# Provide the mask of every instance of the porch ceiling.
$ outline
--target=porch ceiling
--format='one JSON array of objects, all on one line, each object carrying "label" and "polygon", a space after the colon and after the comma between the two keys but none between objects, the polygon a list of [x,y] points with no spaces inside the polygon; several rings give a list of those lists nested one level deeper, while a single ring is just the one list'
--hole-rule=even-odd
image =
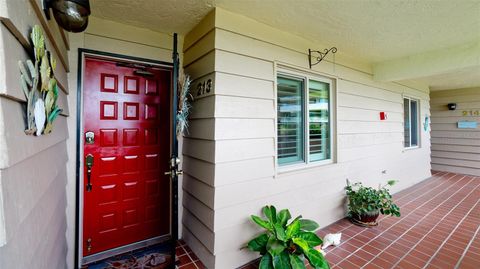
[{"label": "porch ceiling", "polygon": [[465,69],[445,74],[431,76],[423,78],[417,79],[419,81],[430,86],[430,89],[433,91],[453,89],[469,88],[478,87],[480,84],[480,65],[475,67]]},{"label": "porch ceiling", "polygon": [[[450,84],[448,79],[439,87],[444,88],[477,85],[478,81],[471,80],[472,74],[476,74],[480,65],[480,59],[471,66],[455,66],[440,70],[431,70],[420,77],[413,74],[398,77],[398,73],[408,69],[404,59],[419,57],[423,61],[429,61],[422,55],[454,48],[461,48],[468,44],[480,44],[480,0],[438,0],[434,1],[422,0],[399,1],[379,0],[324,0],[320,1],[302,0],[183,0],[179,1],[159,0],[139,0],[135,1],[113,0],[94,0],[92,4],[92,12],[94,16],[142,27],[161,32],[178,32],[184,35],[194,26],[214,7],[220,7],[235,13],[239,13],[263,23],[290,32],[328,47],[335,46],[343,53],[357,57],[376,66],[382,74],[381,80],[402,80],[423,78],[424,82],[433,83],[428,77],[439,75],[453,75],[459,81],[469,80],[464,84],[460,83]],[[441,57],[455,57],[453,61],[463,62],[460,55],[448,53]],[[480,54],[480,50],[477,48],[471,52]]]}]

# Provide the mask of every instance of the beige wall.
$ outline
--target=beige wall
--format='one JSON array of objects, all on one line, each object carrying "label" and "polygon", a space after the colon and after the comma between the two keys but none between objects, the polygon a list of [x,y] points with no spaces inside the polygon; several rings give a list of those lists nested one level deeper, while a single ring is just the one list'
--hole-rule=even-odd
[{"label": "beige wall", "polygon": [[[436,170],[475,175],[480,176],[480,133],[479,129],[461,129],[457,128],[457,122],[462,121],[480,121],[480,88],[470,88],[466,89],[456,89],[441,91],[435,91],[430,93],[432,114],[431,121],[432,150],[431,154],[432,164],[432,169]],[[447,103],[457,103],[457,109],[453,111],[448,110]],[[466,116],[463,115],[466,111]]]},{"label": "beige wall", "polygon": [[[382,83],[373,81],[370,67],[360,62],[353,62],[339,52],[334,66],[331,61],[325,61],[312,68],[315,74],[333,79],[336,83],[336,161],[332,164],[282,173],[275,164],[276,97],[275,92],[276,70],[281,64],[303,72],[308,72],[307,48],[322,49],[327,46],[312,43],[293,35],[262,24],[242,16],[218,8],[186,36],[184,44],[185,70],[196,79],[192,86],[209,78],[214,80],[214,91],[195,100],[189,135],[185,138],[184,149],[184,238],[209,268],[234,268],[254,259],[256,255],[240,248],[259,231],[249,220],[249,214],[260,214],[261,207],[271,203],[281,208],[289,208],[294,215],[301,214],[305,217],[316,220],[322,227],[344,217],[344,191],[345,179],[360,180],[369,185],[376,185],[389,179],[396,179],[401,182],[393,188],[394,193],[430,176],[430,135],[421,128],[421,148],[403,150],[403,95],[420,99],[422,124],[425,116],[429,116],[429,88],[395,83]],[[385,121],[379,121],[379,111],[386,111],[390,117]]]},{"label": "beige wall", "polygon": [[209,79],[215,79],[215,34],[214,30],[215,13],[211,12],[185,37],[183,48],[185,73],[191,76],[193,80],[191,86],[194,99],[192,112],[189,117],[188,135],[183,140],[183,167],[184,173],[182,191],[183,189],[183,237],[201,260],[209,268],[214,268],[215,262],[212,253],[214,246],[214,206],[215,195],[214,191],[215,157],[215,142],[212,135],[215,130],[215,97],[212,92],[199,98],[195,93],[196,88],[199,83]]},{"label": "beige wall", "polygon": [[[67,54],[68,40],[62,38],[58,26],[52,21],[47,22],[40,11],[41,0],[28,0],[16,1],[0,0],[0,67],[0,264],[0,268],[17,268],[22,269],[39,268],[65,268],[65,256],[67,249],[65,237],[66,224],[65,219],[66,196],[65,192],[67,155],[66,140],[68,136],[66,116],[70,113],[67,103],[68,86],[67,81],[68,59]],[[29,59],[21,43],[28,44],[30,29],[35,24],[42,25],[46,38],[46,45],[58,62],[55,76],[63,88],[59,97],[59,106],[65,111],[56,119],[52,134],[37,137],[24,135],[25,125],[23,119],[24,112],[22,106],[25,100],[19,81],[18,61]]]},{"label": "beige wall", "polygon": [[[89,25],[85,32],[78,34],[70,34],[71,48],[69,52],[70,66],[71,71],[68,75],[68,83],[73,92],[77,92],[78,49],[82,48],[143,58],[167,62],[172,62],[172,56],[173,36],[170,34],[164,34],[145,29],[127,25],[94,17],[89,17]],[[69,159],[68,166],[67,198],[68,202],[67,211],[67,229],[66,234],[68,243],[67,268],[73,268],[75,236],[75,207],[76,199],[75,195],[76,183],[75,171],[76,159],[76,125],[77,117],[76,113],[77,105],[77,95],[70,95],[68,101],[72,114],[68,120],[69,138],[67,142]],[[183,40],[181,36],[179,39],[179,48],[181,48]]]}]

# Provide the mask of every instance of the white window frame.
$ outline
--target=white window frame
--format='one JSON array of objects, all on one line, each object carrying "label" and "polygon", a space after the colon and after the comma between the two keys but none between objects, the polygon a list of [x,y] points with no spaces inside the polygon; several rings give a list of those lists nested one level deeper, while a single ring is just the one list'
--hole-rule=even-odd
[{"label": "white window frame", "polygon": [[[417,145],[412,146],[412,122],[410,118],[409,123],[409,129],[410,133],[409,138],[410,138],[409,145],[411,146],[406,147],[405,144],[405,123],[403,123],[403,134],[404,132],[403,139],[403,146],[405,150],[416,149],[421,147],[421,122],[420,118],[421,112],[421,103],[420,98],[418,98],[406,95],[402,95],[402,100],[403,116],[405,114],[404,103],[406,98],[409,102],[409,114],[411,119],[411,102],[412,100],[417,102],[417,133],[416,131],[417,138]],[[405,119],[405,117],[402,118]]]},{"label": "white window frame", "polygon": [[[311,73],[306,71],[294,70],[287,67],[278,67],[275,73],[275,117],[275,163],[276,171],[280,173],[298,170],[330,164],[334,163],[336,151],[334,147],[336,140],[335,126],[336,114],[336,100],[335,79],[318,74]],[[304,109],[303,113],[304,121],[304,148],[303,153],[304,161],[300,163],[296,163],[281,165],[278,162],[278,113],[277,109],[278,95],[277,81],[279,76],[287,78],[298,79],[303,80],[304,88],[304,98],[303,105]],[[310,161],[310,155],[309,122],[310,124],[308,104],[309,106],[309,80],[313,80],[329,84],[329,133],[330,137],[329,142],[329,158],[324,160],[316,161]]]}]

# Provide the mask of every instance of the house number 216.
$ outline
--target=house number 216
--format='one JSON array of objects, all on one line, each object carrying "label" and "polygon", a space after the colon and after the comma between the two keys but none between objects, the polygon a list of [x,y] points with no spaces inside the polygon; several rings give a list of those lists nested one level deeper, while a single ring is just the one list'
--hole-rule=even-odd
[{"label": "house number 216", "polygon": [[197,96],[201,96],[210,93],[212,88],[212,79],[208,79],[207,81],[199,82],[197,85]]}]

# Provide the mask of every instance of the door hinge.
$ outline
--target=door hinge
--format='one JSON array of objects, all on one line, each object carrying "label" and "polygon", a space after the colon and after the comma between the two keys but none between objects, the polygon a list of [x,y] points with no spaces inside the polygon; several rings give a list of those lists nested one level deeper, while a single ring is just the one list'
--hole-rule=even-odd
[{"label": "door hinge", "polygon": [[87,252],[90,252],[92,248],[91,241],[92,243],[92,239],[90,238],[88,238],[87,241]]}]

